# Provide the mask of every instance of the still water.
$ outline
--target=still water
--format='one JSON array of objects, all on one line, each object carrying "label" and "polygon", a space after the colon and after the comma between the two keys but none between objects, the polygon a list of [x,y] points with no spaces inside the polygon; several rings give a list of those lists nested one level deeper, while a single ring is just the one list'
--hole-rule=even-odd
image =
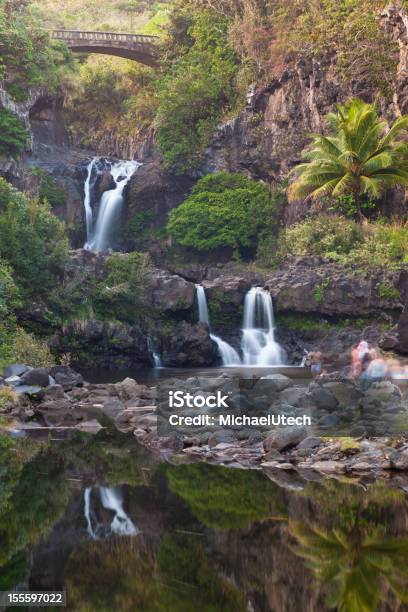
[{"label": "still water", "polygon": [[0,438],[0,590],[15,588],[38,590],[67,590],[67,610],[83,611],[210,612],[271,611],[275,612],[341,610],[345,611],[408,610],[408,498],[399,481],[355,483],[343,479],[307,480],[282,475],[279,485],[259,471],[247,471],[200,463],[180,465],[159,462],[138,446],[132,437],[104,430],[95,436],[80,433],[69,439],[40,442]]}]

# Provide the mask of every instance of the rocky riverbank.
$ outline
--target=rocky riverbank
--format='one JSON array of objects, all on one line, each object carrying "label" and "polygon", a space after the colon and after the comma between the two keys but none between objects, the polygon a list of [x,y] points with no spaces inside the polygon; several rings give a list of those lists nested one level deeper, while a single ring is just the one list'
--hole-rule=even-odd
[{"label": "rocky riverbank", "polygon": [[[142,445],[171,462],[202,461],[234,467],[264,469],[273,480],[293,478],[293,472],[312,479],[314,473],[357,476],[369,474],[389,478],[396,471],[408,471],[408,445],[405,434],[408,428],[408,385],[389,381],[377,381],[368,385],[338,376],[323,376],[314,380],[293,380],[281,374],[271,374],[261,378],[245,380],[226,373],[212,377],[167,378],[155,386],[142,385],[129,378],[115,384],[89,384],[68,365],[34,369],[15,364],[4,370],[1,389],[1,429],[13,436],[23,436],[49,429],[96,432],[102,428],[114,426],[119,430],[135,436]],[[179,390],[206,397],[219,391],[227,398],[228,408],[220,410],[211,408],[198,411],[190,408],[175,410],[168,407],[169,390]],[[172,412],[183,418],[205,413],[213,419],[212,424],[193,427],[182,425],[168,429],[168,417]],[[220,415],[240,417],[245,415],[258,420],[260,426],[236,424],[221,427],[216,417]],[[262,417],[272,419],[290,422],[286,426],[263,425]],[[290,425],[291,419],[298,419],[310,416],[311,425]]]}]

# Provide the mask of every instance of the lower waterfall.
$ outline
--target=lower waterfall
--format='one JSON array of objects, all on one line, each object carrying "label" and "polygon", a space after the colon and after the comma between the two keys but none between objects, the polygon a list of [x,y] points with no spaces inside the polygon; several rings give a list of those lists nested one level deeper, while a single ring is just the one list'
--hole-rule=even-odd
[{"label": "lower waterfall", "polygon": [[254,366],[275,366],[284,364],[284,352],[281,346],[276,342],[274,334],[275,332],[272,300],[269,292],[260,287],[253,287],[247,293],[245,299],[241,345],[242,359],[236,350],[228,343],[212,333],[211,329],[205,290],[202,285],[196,283],[196,289],[199,317],[199,321],[205,323],[210,331],[210,337],[217,345],[223,366],[235,366],[239,365]]},{"label": "lower waterfall", "polygon": [[217,345],[223,366],[229,366],[240,365],[241,361],[237,351],[230,345],[219,337],[211,333],[208,309],[204,287],[200,284],[196,284],[196,291],[199,314],[199,321],[205,323],[208,327],[210,331],[210,337]]},{"label": "lower waterfall", "polygon": [[272,299],[268,291],[260,287],[253,287],[247,293],[245,299],[241,347],[244,365],[269,366],[273,366],[282,365],[284,361],[284,353],[282,347],[275,341],[275,331]]}]

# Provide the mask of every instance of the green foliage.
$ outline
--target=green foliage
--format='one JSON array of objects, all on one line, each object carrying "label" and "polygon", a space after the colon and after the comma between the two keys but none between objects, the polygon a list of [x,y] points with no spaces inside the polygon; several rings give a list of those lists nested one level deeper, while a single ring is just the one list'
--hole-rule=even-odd
[{"label": "green foliage", "polygon": [[[179,173],[197,166],[201,158],[201,154],[208,142],[210,134],[224,115],[236,107],[238,100],[234,84],[239,64],[238,57],[228,43],[228,20],[210,10],[199,10],[189,3],[182,10],[178,4],[169,19],[173,21],[168,29],[170,33],[175,20],[185,19],[184,39],[190,44],[180,47],[180,31],[177,29],[178,41],[169,36],[168,45],[174,45],[172,60],[167,74],[161,79],[159,93],[157,141],[167,164]],[[177,50],[180,55],[176,56]]]},{"label": "green foliage", "polygon": [[4,179],[0,179],[0,200],[7,203],[0,209],[0,255],[12,266],[15,281],[20,290],[24,301],[47,296],[49,292],[59,281],[68,252],[68,243],[65,233],[64,224],[51,213],[47,202],[30,201],[22,194],[6,183]]},{"label": "green foliage", "polygon": [[278,254],[281,259],[287,254],[299,256],[312,255],[323,255],[329,258],[332,256],[347,254],[358,245],[363,242],[364,237],[363,228],[353,221],[337,216],[320,215],[316,218],[311,218],[291,226],[282,231],[279,238],[278,250]]},{"label": "green foliage", "polygon": [[25,128],[19,118],[8,110],[0,107],[0,155],[9,155],[16,157],[26,145],[28,136]]},{"label": "green foliage", "polygon": [[30,173],[39,179],[39,189],[38,196],[40,200],[46,200],[53,207],[64,203],[67,195],[65,189],[61,188],[47,171],[41,168],[33,168]]},{"label": "green foliage", "polygon": [[0,364],[3,365],[9,360],[10,354],[10,346],[11,340],[15,327],[15,310],[21,305],[19,292],[13,279],[10,268],[5,262],[0,259]]},{"label": "green foliage", "polygon": [[[50,453],[45,453],[43,445],[27,440],[12,440],[0,434],[0,476],[2,484],[0,491],[0,537],[2,544],[0,551],[0,574],[3,575],[2,566],[8,567],[8,579],[12,578],[15,573],[10,571],[10,564],[16,563],[16,555],[23,552],[29,547],[35,545],[42,536],[46,535],[63,511],[68,501],[70,491],[62,477],[61,466]],[[15,586],[9,583],[8,588]]]},{"label": "green foliage", "polygon": [[35,337],[33,334],[27,333],[23,328],[17,328],[17,329],[13,336],[10,351],[10,361],[12,362],[23,363],[35,367],[51,367],[55,364],[55,360],[51,353],[46,341]]},{"label": "green foliage", "polygon": [[145,311],[146,298],[149,285],[151,266],[148,255],[142,253],[135,252],[127,254],[114,254],[106,260],[103,278],[96,286],[91,295],[92,304],[96,315],[103,319],[108,318],[133,323],[142,317]]},{"label": "green foliage", "polygon": [[0,37],[1,43],[0,74],[10,95],[20,102],[27,99],[29,88],[44,85],[51,91],[57,91],[60,85],[63,74],[72,67],[71,55],[63,44],[51,40],[49,34],[41,22],[31,10],[28,2],[16,4],[8,0],[0,0]]},{"label": "green foliage", "polygon": [[378,295],[382,298],[390,299],[398,301],[402,300],[401,299],[401,295],[399,290],[390,282],[385,282],[379,283],[378,290]]},{"label": "green foliage", "polygon": [[193,247],[198,250],[209,250],[218,247],[231,247],[235,250],[251,247],[256,247],[260,232],[264,225],[265,221],[273,212],[268,190],[264,185],[237,174],[232,174],[221,172],[210,176],[204,177],[194,187],[191,195],[177,208],[170,212],[167,228],[170,235],[181,245]]},{"label": "green foliage", "polygon": [[185,534],[175,534],[171,536],[165,536],[161,544],[158,555],[158,563],[160,576],[163,581],[163,609],[187,612],[221,610],[225,612],[244,612],[247,608],[244,595],[230,582],[218,574],[206,554],[202,543],[197,537]]},{"label": "green foliage", "polygon": [[[354,196],[352,194],[348,194],[337,197],[333,202],[330,198],[326,204],[328,208],[333,208],[333,210],[340,213],[345,215],[346,217],[353,218],[358,214],[358,208],[356,204]],[[376,202],[370,198],[362,198],[360,205],[361,211],[368,211],[376,208]]]},{"label": "green foliage", "polygon": [[289,190],[289,194],[292,199],[312,199],[317,200],[329,196],[335,197],[353,194],[358,216],[362,217],[361,198],[363,194],[378,199],[386,189],[398,185],[408,185],[408,145],[399,137],[407,131],[408,123],[408,115],[398,119],[388,131],[386,121],[381,120],[375,107],[355,98],[344,105],[337,105],[337,112],[327,115],[327,121],[330,127],[331,135],[326,137],[318,134],[312,136],[312,144],[305,156],[307,161],[294,169],[298,177]]},{"label": "green foliage", "polygon": [[[84,144],[97,146],[109,131],[114,131],[116,137],[128,137],[130,128],[135,138],[144,136],[154,119],[157,106],[156,83],[157,76],[154,70],[131,61],[111,57],[94,55],[89,57],[87,61],[81,65],[70,87],[66,102],[66,113],[68,122],[71,128],[82,140]],[[78,106],[81,106],[82,112],[77,112]]]},{"label": "green foliage", "polygon": [[287,513],[285,507],[279,495],[279,490],[259,472],[251,471],[233,470],[223,467],[200,463],[175,467],[169,466],[166,471],[170,489],[184,499],[197,519],[205,526],[220,529],[233,529],[246,528],[255,521],[263,519],[272,514],[274,510],[280,515]]},{"label": "green foliage", "polygon": [[278,257],[281,261],[288,255],[300,256],[319,255],[342,264],[351,266],[360,265],[364,267],[381,267],[386,266],[397,267],[408,260],[408,230],[407,225],[375,223],[359,225],[353,221],[337,216],[320,215],[314,218],[309,218],[281,231],[278,243]]},{"label": "green foliage", "polygon": [[330,286],[330,281],[329,279],[325,279],[319,283],[315,288],[313,292],[313,296],[316,302],[320,305],[324,303],[325,294],[325,290]]}]

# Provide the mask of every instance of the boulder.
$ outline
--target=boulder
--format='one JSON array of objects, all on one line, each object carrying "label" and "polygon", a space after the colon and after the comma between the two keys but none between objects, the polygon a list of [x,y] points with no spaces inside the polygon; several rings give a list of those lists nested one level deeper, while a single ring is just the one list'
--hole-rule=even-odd
[{"label": "boulder", "polygon": [[211,340],[207,326],[202,323],[192,325],[184,321],[180,321],[166,338],[163,339],[163,347],[162,360],[166,366],[179,367],[198,367],[215,365],[220,361],[216,344]]},{"label": "boulder", "polygon": [[308,433],[306,428],[301,426],[296,426],[292,427],[284,427],[276,430],[269,434],[268,436],[264,441],[263,445],[266,452],[268,452],[274,449],[279,451],[296,446],[307,437]]},{"label": "boulder", "polygon": [[124,411],[125,407],[123,403],[119,399],[115,398],[111,398],[104,402],[102,410],[103,413],[110,418],[115,419],[119,416],[120,413]]},{"label": "boulder", "polygon": [[210,447],[214,447],[221,443],[227,443],[232,442],[235,438],[234,434],[231,430],[223,429],[222,430],[218,430],[211,434],[209,438],[208,443]]},{"label": "boulder", "polygon": [[338,407],[339,403],[335,396],[329,389],[319,387],[312,390],[309,394],[313,404],[315,404],[319,409],[323,409],[329,411],[334,411]]},{"label": "boulder", "polygon": [[153,273],[152,280],[152,299],[153,305],[161,311],[184,311],[190,309],[193,305],[195,297],[196,289],[194,284],[177,275],[170,274],[164,271],[157,270]]},{"label": "boulder", "polygon": [[49,377],[50,370],[47,368],[34,368],[27,371],[21,376],[21,383],[24,385],[44,387],[48,386],[50,382]]},{"label": "boulder", "polygon": [[42,392],[42,397],[45,401],[64,398],[65,395],[63,386],[58,384],[48,385]]},{"label": "boulder", "polygon": [[127,377],[122,381],[114,385],[116,391],[120,399],[123,401],[135,400],[135,399],[140,397],[142,392],[146,388],[143,386],[138,384],[134,379]]},{"label": "boulder", "polygon": [[400,402],[401,396],[399,388],[390,381],[382,381],[373,383],[366,392],[365,395],[364,401],[367,405],[371,402],[384,402],[395,401]]},{"label": "boulder", "polygon": [[3,373],[3,377],[6,378],[13,376],[21,376],[26,372],[31,369],[29,366],[21,364],[11,364],[4,369]]},{"label": "boulder", "polygon": [[302,440],[297,447],[299,450],[312,449],[319,447],[322,443],[320,438],[311,436],[309,436]]},{"label": "boulder", "polygon": [[323,384],[323,388],[331,393],[336,399],[339,404],[346,407],[351,405],[357,402],[361,397],[362,393],[353,383],[340,381],[334,381]]},{"label": "boulder", "polygon": [[[264,387],[277,392],[280,392],[288,388],[293,386],[292,380],[288,377],[284,375],[278,373],[274,373],[262,377],[256,385],[256,389],[257,387],[264,388]],[[262,381],[269,381],[267,383]]]},{"label": "boulder", "polygon": [[84,382],[82,375],[74,370],[69,366],[64,366],[60,365],[54,367],[50,370],[50,374],[55,380],[55,382],[63,387],[64,391],[68,391],[76,387],[82,387]]},{"label": "boulder", "polygon": [[281,401],[286,404],[296,407],[305,406],[309,404],[308,399],[307,389],[303,387],[288,387],[281,392],[280,397]]}]

